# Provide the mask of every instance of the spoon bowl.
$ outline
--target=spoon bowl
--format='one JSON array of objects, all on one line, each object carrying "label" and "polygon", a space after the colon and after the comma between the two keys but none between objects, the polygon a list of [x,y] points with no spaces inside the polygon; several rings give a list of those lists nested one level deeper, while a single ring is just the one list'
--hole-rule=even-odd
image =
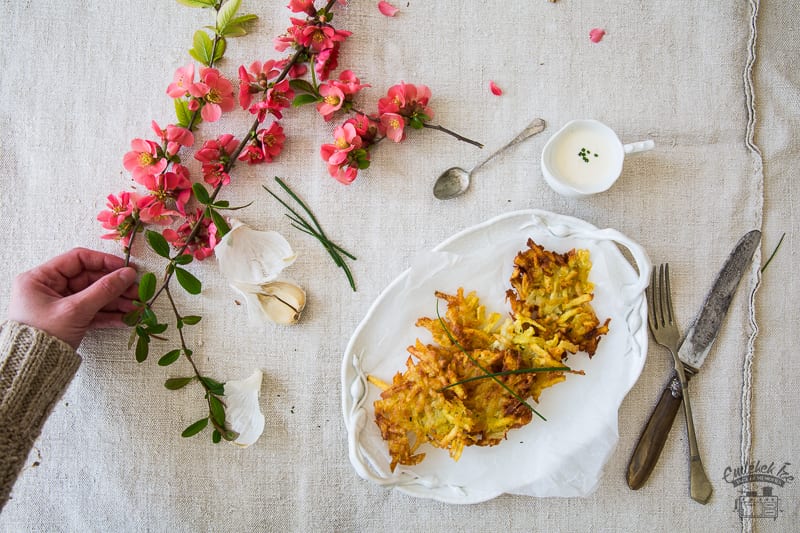
[{"label": "spoon bowl", "polygon": [[507,144],[500,148],[487,158],[468,171],[459,167],[452,167],[444,171],[437,179],[434,185],[433,190],[434,195],[437,199],[442,200],[452,199],[466,192],[470,185],[472,174],[477,170],[499,154],[509,148],[539,133],[544,130],[546,125],[543,119],[537,118],[528,125],[520,134]]},{"label": "spoon bowl", "polygon": [[437,199],[444,200],[454,198],[464,193],[469,188],[471,177],[469,172],[459,167],[451,167],[443,172],[435,182],[433,190],[434,195]]}]

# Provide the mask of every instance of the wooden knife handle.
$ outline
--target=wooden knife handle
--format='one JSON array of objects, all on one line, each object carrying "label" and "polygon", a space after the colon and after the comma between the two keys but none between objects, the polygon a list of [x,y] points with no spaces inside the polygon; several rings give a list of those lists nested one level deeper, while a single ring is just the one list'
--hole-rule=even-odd
[{"label": "wooden knife handle", "polygon": [[643,486],[654,468],[662,451],[677,413],[680,408],[682,401],[681,387],[677,376],[674,372],[672,377],[662,394],[641,435],[630,460],[627,471],[627,483],[631,489],[636,490]]}]

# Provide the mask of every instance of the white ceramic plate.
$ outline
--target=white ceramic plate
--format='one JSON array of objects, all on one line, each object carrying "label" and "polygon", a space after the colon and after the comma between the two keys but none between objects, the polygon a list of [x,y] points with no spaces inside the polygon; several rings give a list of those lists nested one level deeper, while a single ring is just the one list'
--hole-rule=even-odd
[{"label": "white ceramic plate", "polygon": [[[615,230],[599,229],[579,219],[531,209],[502,215],[459,233],[415,259],[411,267],[390,284],[374,302],[347,345],[342,366],[343,409],[348,435],[350,460],[360,477],[415,495],[452,503],[476,503],[507,493],[537,496],[585,496],[593,491],[618,440],[617,419],[620,404],[641,373],[647,350],[646,309],[643,292],[649,281],[651,265],[642,248]],[[536,410],[547,418],[546,422],[536,418],[527,426],[510,431],[505,442],[493,447],[466,447],[458,463],[450,458],[447,451],[424,444],[425,460],[409,468],[399,464],[392,474],[387,446],[375,422],[373,404],[381,392],[365,380],[370,373],[390,383],[395,373],[404,369],[408,348],[418,337],[424,342],[431,342],[429,331],[413,326],[420,316],[436,317],[435,290],[453,293],[461,286],[467,292],[475,290],[488,311],[509,312],[505,296],[517,252],[524,249],[529,236],[548,249],[562,253],[574,248],[588,248],[593,265],[589,278],[595,285],[594,308],[600,320],[611,317],[609,333],[602,339],[592,360],[584,352],[569,356],[568,366],[586,372],[585,376],[569,375],[566,381],[543,392]],[[638,273],[625,258],[616,244],[626,247],[635,261]]]}]

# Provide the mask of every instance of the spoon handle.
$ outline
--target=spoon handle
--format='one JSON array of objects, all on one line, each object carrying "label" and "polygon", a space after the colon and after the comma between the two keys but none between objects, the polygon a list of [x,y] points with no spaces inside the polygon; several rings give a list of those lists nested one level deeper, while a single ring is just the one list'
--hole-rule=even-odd
[{"label": "spoon handle", "polygon": [[517,144],[543,131],[546,125],[545,121],[540,118],[536,118],[516,137],[510,142],[508,146],[512,146]]},{"label": "spoon handle", "polygon": [[497,150],[487,158],[473,167],[469,173],[473,172],[487,163],[506,149],[516,145],[533,136],[541,132],[545,129],[546,124],[544,120],[540,118],[536,118],[519,134],[511,141]]}]

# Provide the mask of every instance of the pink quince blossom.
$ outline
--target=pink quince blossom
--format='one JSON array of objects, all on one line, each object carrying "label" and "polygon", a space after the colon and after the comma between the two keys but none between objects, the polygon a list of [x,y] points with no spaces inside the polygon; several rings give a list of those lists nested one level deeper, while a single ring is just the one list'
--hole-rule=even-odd
[{"label": "pink quince blossom", "polygon": [[263,129],[257,132],[257,139],[261,144],[266,162],[272,162],[282,151],[286,138],[284,131],[279,123],[273,122],[269,129]]},{"label": "pink quince blossom", "polygon": [[[163,230],[162,234],[166,240],[172,244],[177,250],[186,246],[185,253],[194,255],[195,259],[202,260],[212,255],[214,249],[220,238],[216,227],[210,218],[204,217],[202,208],[198,208],[194,214],[190,214],[186,217],[186,221],[176,230],[169,228]],[[193,225],[198,220],[202,220],[199,230],[191,241],[187,241],[191,234]]]},{"label": "pink quince blossom", "polygon": [[346,166],[328,165],[328,170],[330,175],[342,184],[347,185],[351,184],[356,179],[358,172],[358,167]]},{"label": "pink quince blossom", "polygon": [[[328,121],[333,117],[334,113],[340,109],[346,104],[350,104],[353,100],[355,95],[362,89],[370,86],[366,84],[361,84],[360,81],[353,72],[347,69],[340,74],[338,79],[330,80],[320,85],[319,90],[323,100],[317,104],[317,111]],[[344,109],[349,109],[349,106]]]},{"label": "pink quince blossom", "polygon": [[239,94],[239,102],[242,109],[248,109],[251,104],[253,94],[264,92],[269,88],[269,80],[279,76],[279,71],[276,67],[276,60],[269,60],[263,63],[258,61],[252,63],[248,69],[241,65],[238,72],[240,81]]},{"label": "pink quince blossom", "polygon": [[296,42],[302,46],[309,48],[315,52],[320,52],[326,49],[333,47],[335,43],[340,43],[346,40],[352,33],[345,30],[339,30],[327,25],[321,25],[305,24],[300,28],[296,28],[295,35]]},{"label": "pink quince blossom", "polygon": [[325,121],[330,121],[332,118],[335,112],[342,108],[345,101],[345,96],[342,90],[331,82],[324,84],[319,87],[320,96],[322,97],[322,101],[317,104],[317,110],[323,117]]},{"label": "pink quince blossom", "polygon": [[162,173],[168,164],[167,160],[160,155],[158,145],[152,141],[137,138],[131,141],[131,146],[132,150],[126,153],[123,157],[123,164],[126,170],[132,173],[134,180],[140,183],[144,176]]},{"label": "pink quince blossom", "polygon": [[282,118],[281,110],[289,107],[294,97],[294,92],[291,88],[288,80],[284,79],[267,90],[264,99],[250,106],[249,110],[252,114],[256,114],[260,123],[265,120],[267,113],[274,115],[278,119]]},{"label": "pink quince blossom", "polygon": [[149,196],[144,198],[140,205],[139,217],[141,221],[146,223],[166,226],[173,222],[173,217],[178,215],[178,212],[168,209],[164,203],[154,196]]},{"label": "pink quince blossom", "polygon": [[190,147],[194,144],[194,135],[190,130],[176,125],[168,125],[166,129],[161,129],[157,122],[152,120],[151,125],[153,130],[162,141],[162,143],[166,143],[166,152],[168,156],[174,156],[183,146]]},{"label": "pink quince blossom", "polygon": [[194,68],[194,64],[190,64],[183,67],[178,68],[175,73],[173,82],[168,87],[166,93],[173,98],[180,98],[188,95],[194,88],[194,79],[195,75]]},{"label": "pink quince blossom", "polygon": [[317,55],[315,62],[314,68],[320,80],[326,80],[330,77],[330,73],[338,68],[339,43],[334,43],[333,47],[324,50]]},{"label": "pink quince blossom", "polygon": [[400,115],[396,113],[385,113],[380,116],[380,123],[382,128],[385,132],[386,137],[395,142],[398,143],[404,140],[406,136],[405,131],[405,119]]},{"label": "pink quince blossom", "polygon": [[394,17],[399,10],[399,9],[394,6],[388,2],[384,1],[380,1],[378,4],[378,8],[380,12],[384,15],[388,17]]},{"label": "pink quince blossom", "polygon": [[347,96],[353,96],[365,88],[372,87],[368,84],[361,84],[359,79],[352,70],[344,70],[339,75],[338,80],[333,80],[332,84],[342,90],[343,93]]},{"label": "pink quince blossom", "polygon": [[290,1],[287,7],[293,12],[296,13],[303,12],[310,16],[314,16],[316,14],[316,10],[314,6],[314,0],[290,0]]},{"label": "pink quince blossom", "polygon": [[145,178],[142,183],[150,192],[153,197],[160,202],[164,203],[170,200],[174,202],[176,208],[180,214],[185,215],[185,206],[191,198],[192,194],[192,185],[187,168],[178,164],[174,164],[171,172],[166,172],[157,176],[150,175]]},{"label": "pink quince blossom", "polygon": [[321,147],[321,157],[330,165],[339,166],[347,160],[348,153],[355,149],[360,148],[362,144],[362,140],[358,135],[352,123],[346,123],[341,126],[336,128],[334,132],[334,144],[323,144]]},{"label": "pink quince blossom", "polygon": [[98,214],[97,219],[104,228],[112,232],[102,235],[102,239],[111,239],[120,241],[125,247],[129,246],[133,231],[138,221],[141,207],[151,200],[147,197],[142,197],[133,192],[123,191],[116,195],[110,194],[107,198],[107,209]]},{"label": "pink quince blossom", "polygon": [[378,128],[375,123],[375,120],[371,119],[363,114],[359,113],[354,117],[349,119],[345,122],[353,125],[358,135],[362,140],[364,146],[372,143],[378,133]]},{"label": "pink quince blossom", "polygon": [[329,174],[343,184],[349,184],[357,178],[358,169],[369,167],[369,153],[364,144],[363,140],[356,131],[356,125],[359,121],[351,119],[347,121],[341,126],[336,128],[334,135],[334,143],[322,145],[320,151],[322,159],[326,161]]},{"label": "pink quince blossom", "polygon": [[[402,82],[391,87],[388,91],[386,97],[380,99],[378,103],[379,114],[390,113],[396,113],[406,117],[412,117],[416,116],[424,120],[430,120],[433,116],[433,111],[428,107],[428,103],[431,96],[431,92],[428,86],[408,84]],[[419,116],[424,114],[424,118]]]},{"label": "pink quince blossom", "polygon": [[[104,229],[112,229],[116,230],[124,221],[138,211],[137,201],[140,197],[134,193],[123,191],[117,195],[109,194],[107,198],[107,209],[98,214],[97,219],[101,224]],[[115,237],[104,236],[104,238],[113,238]]]},{"label": "pink quince blossom", "polygon": [[230,177],[225,168],[230,158],[240,142],[230,134],[224,134],[215,139],[207,140],[203,145],[201,149],[196,152],[194,158],[203,163],[202,168],[205,182],[215,187],[219,185],[227,185],[230,181]]},{"label": "pink quince blossom", "polygon": [[188,92],[195,98],[189,102],[189,109],[194,111],[202,105],[201,116],[206,122],[214,122],[220,119],[222,112],[231,111],[235,106],[235,97],[232,83],[219,73],[217,69],[205,67],[200,70],[200,82],[196,83]]},{"label": "pink quince blossom", "polygon": [[250,163],[248,164],[270,163],[281,153],[286,137],[281,126],[278,122],[273,122],[269,129],[262,129],[257,132],[256,137],[243,151],[240,155],[238,159]]}]

